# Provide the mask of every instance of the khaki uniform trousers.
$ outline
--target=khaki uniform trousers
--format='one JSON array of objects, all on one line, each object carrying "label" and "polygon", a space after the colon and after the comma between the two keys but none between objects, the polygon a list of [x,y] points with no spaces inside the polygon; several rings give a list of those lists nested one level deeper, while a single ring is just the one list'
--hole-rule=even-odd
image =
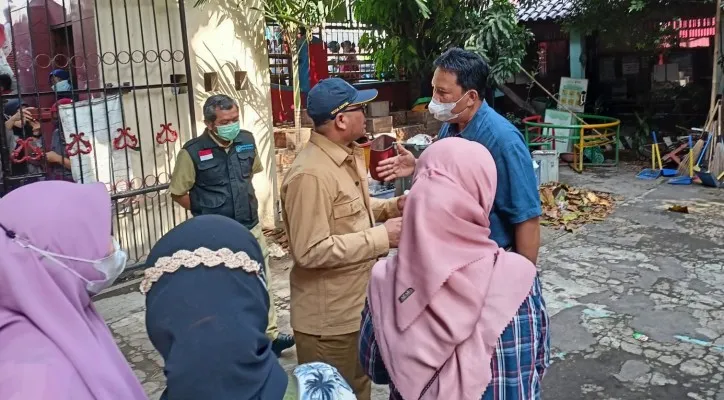
[{"label": "khaki uniform trousers", "polygon": [[309,335],[294,330],[298,362],[299,365],[311,362],[323,362],[335,367],[352,388],[358,400],[371,400],[371,382],[365,373],[359,360],[358,349],[359,331],[343,335],[325,336]]},{"label": "khaki uniform trousers", "polygon": [[265,276],[267,277],[267,283],[269,299],[268,326],[265,334],[272,340],[274,340],[278,337],[279,333],[277,322],[277,317],[276,308],[274,300],[274,295],[272,289],[272,277],[269,265],[269,254],[265,237],[260,223],[250,230],[253,235],[257,240],[261,248],[264,261]]}]

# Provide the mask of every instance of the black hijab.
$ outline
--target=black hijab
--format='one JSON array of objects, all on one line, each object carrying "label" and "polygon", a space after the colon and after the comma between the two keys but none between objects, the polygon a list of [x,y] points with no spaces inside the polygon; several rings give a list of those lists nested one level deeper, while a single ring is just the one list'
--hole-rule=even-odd
[{"label": "black hijab", "polygon": [[[201,265],[194,268],[181,267],[176,272],[163,274],[147,293],[146,306],[146,326],[152,343],[164,359],[167,387],[161,400],[282,400],[288,384],[287,376],[272,351],[270,341],[265,334],[268,318],[269,297],[262,279],[241,269],[230,269],[223,265],[211,267]],[[246,252],[250,258],[260,263],[263,279],[263,257],[258,243],[248,229],[232,219],[220,216],[206,215],[193,218],[177,226],[159,240],[149,254],[148,265],[152,266],[160,257],[169,256],[180,250],[193,251],[201,247],[216,250],[227,248],[234,252]]]}]

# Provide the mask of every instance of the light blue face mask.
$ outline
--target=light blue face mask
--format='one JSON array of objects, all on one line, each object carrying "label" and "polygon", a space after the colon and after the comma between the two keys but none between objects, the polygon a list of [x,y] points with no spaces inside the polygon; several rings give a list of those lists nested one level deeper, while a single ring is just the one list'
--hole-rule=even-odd
[{"label": "light blue face mask", "polygon": [[[128,257],[126,253],[121,249],[119,243],[113,238],[113,243],[114,249],[113,253],[99,260],[91,260],[63,255],[43,250],[31,244],[16,239],[16,243],[25,248],[35,252],[50,260],[85,282],[87,291],[92,295],[96,295],[106,288],[110,287],[125,269]],[[73,269],[69,267],[60,260],[66,260],[86,263],[90,264],[99,272],[103,275],[103,278],[98,280],[90,280],[80,274]]]},{"label": "light blue face mask", "polygon": [[240,129],[240,122],[236,121],[225,125],[221,125],[216,127],[217,131],[216,132],[219,137],[229,142],[234,140],[238,136]]},{"label": "light blue face mask", "polygon": [[52,86],[53,90],[56,92],[61,92],[70,91],[72,90],[72,86],[68,80],[64,80],[56,83]]}]

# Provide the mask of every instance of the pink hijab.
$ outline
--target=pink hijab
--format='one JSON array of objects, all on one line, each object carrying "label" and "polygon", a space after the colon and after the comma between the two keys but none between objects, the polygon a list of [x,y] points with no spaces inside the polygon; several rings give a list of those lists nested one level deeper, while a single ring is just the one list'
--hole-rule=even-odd
[{"label": "pink hijab", "polygon": [[[91,400],[100,399],[114,399],[135,400],[148,398],[116,344],[104,321],[95,310],[83,281],[59,265],[21,246],[0,229],[0,344],[0,400],[47,399]],[[111,209],[110,198],[103,184],[85,185],[59,181],[38,182],[18,189],[0,199],[0,224],[19,238],[50,252],[91,260],[101,259],[109,253],[111,237]],[[63,260],[64,264],[87,279],[99,279],[101,274],[88,263]]]},{"label": "pink hijab", "polygon": [[368,291],[368,300],[381,356],[396,388],[405,400],[448,398],[459,400],[480,399],[491,379],[491,358],[499,337],[531,290],[536,271],[535,266],[522,256],[502,250],[489,237],[489,214],[493,205],[497,180],[495,164],[490,154],[482,145],[460,138],[447,138],[430,146],[418,160],[413,186],[406,201],[399,254],[379,262],[373,268]]}]

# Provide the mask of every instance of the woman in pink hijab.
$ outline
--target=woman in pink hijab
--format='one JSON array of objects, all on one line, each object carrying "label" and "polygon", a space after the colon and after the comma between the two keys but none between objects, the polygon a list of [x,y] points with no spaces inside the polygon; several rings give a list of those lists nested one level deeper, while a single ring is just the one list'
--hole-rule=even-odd
[{"label": "woman in pink hijab", "polygon": [[[523,256],[502,249],[490,238],[489,215],[494,201],[497,176],[493,158],[482,145],[459,138],[447,138],[430,146],[419,159],[413,185],[406,201],[401,240],[398,254],[376,264],[373,268],[368,290],[368,305],[364,308],[360,347],[360,359],[368,374],[377,384],[390,384],[392,400],[444,399],[467,400],[523,400],[540,398],[540,381],[549,359],[548,320],[534,265]],[[500,370],[500,365],[515,365],[515,370]]]},{"label": "woman in pink hijab", "polygon": [[59,181],[49,181],[31,184],[17,189],[0,199],[0,344],[0,400],[52,399],[57,400],[138,400],[147,398],[141,386],[115,343],[111,333],[91,302],[91,296],[109,286],[125,267],[126,255],[111,236],[111,204],[109,195],[103,184],[82,185]]}]

